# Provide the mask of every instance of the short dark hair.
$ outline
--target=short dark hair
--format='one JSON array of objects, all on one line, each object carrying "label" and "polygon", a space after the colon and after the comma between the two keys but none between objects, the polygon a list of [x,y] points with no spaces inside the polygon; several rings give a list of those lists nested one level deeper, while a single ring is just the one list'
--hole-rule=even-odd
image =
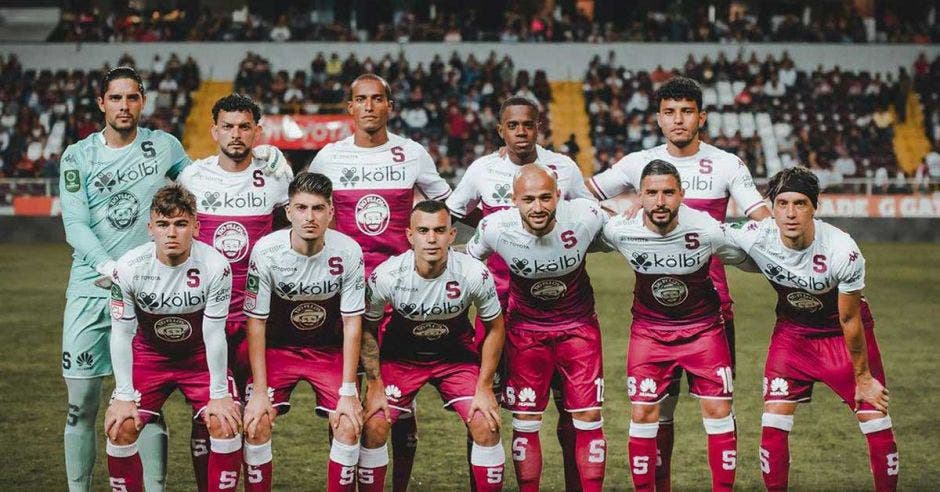
[{"label": "short dark hair", "polygon": [[655,108],[657,112],[660,110],[662,100],[691,100],[696,103],[699,111],[703,111],[702,89],[698,82],[690,78],[682,76],[675,76],[665,82],[655,91],[654,98]]},{"label": "short dark hair", "polygon": [[666,161],[658,159],[653,159],[642,169],[640,182],[642,183],[643,179],[648,176],[669,175],[674,176],[681,188],[682,184],[679,172],[674,165]]},{"label": "short dark hair", "polygon": [[449,211],[444,201],[436,200],[423,200],[414,205],[410,215],[413,216],[416,212],[420,212],[432,214],[442,211]]},{"label": "short dark hair", "polygon": [[169,184],[159,189],[155,194],[151,202],[150,212],[159,216],[166,217],[173,217],[187,214],[195,217],[197,213],[196,198],[192,193],[182,186],[178,184]]},{"label": "short dark hair", "polygon": [[364,73],[352,81],[350,85],[350,96],[352,96],[352,88],[357,82],[365,80],[371,80],[379,82],[383,86],[385,93],[386,98],[390,101],[392,100],[390,84],[382,77],[373,73]]},{"label": "short dark hair", "polygon": [[333,188],[331,180],[323,174],[311,172],[301,172],[294,177],[288,188],[288,196],[291,198],[298,193],[306,193],[320,196],[329,201],[331,200]]},{"label": "short dark hair", "polygon": [[261,108],[250,97],[236,93],[232,93],[217,100],[212,109],[213,122],[218,122],[218,116],[221,111],[230,112],[250,112],[256,124],[260,121],[261,115]]},{"label": "short dark hair", "polygon": [[789,169],[785,169],[777,173],[771,177],[768,183],[767,198],[769,198],[772,205],[779,193],[790,192],[796,192],[801,193],[807,196],[813,204],[814,208],[818,208],[818,198],[820,191],[819,181],[816,175],[808,169],[798,166]]},{"label": "short dark hair", "polygon": [[131,79],[138,83],[141,94],[144,92],[144,85],[141,77],[133,67],[127,66],[120,66],[108,71],[103,78],[101,87],[99,89],[101,98],[104,97],[111,82],[120,79]]},{"label": "short dark hair", "polygon": [[537,121],[539,117],[539,108],[537,104],[529,98],[522,96],[511,96],[503,101],[503,102],[500,106],[498,116],[501,123],[505,111],[510,107],[515,106],[526,106],[531,108],[535,113]]}]

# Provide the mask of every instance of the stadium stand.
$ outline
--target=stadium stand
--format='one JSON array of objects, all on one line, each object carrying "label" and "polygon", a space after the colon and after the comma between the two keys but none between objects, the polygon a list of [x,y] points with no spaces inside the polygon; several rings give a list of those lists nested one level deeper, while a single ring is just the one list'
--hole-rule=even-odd
[{"label": "stadium stand", "polygon": [[[112,68],[107,62],[101,69],[86,72],[81,70],[60,71],[24,69],[15,55],[0,56],[0,177],[29,178],[58,178],[58,158],[66,146],[98,130],[100,126],[100,112],[97,107],[98,85],[103,72]],[[199,86],[200,80],[199,68],[192,59],[182,60],[174,53],[164,59],[157,57],[145,66],[140,66],[129,56],[123,57],[117,64],[137,66],[145,80],[148,98],[142,112],[142,125],[152,128],[159,128],[178,136],[182,135],[185,120],[191,106],[191,92]],[[8,205],[14,194],[48,194],[44,180],[15,185],[6,181],[0,183],[0,206]]]},{"label": "stadium stand", "polygon": [[584,81],[586,109],[591,120],[591,135],[596,151],[595,171],[604,170],[628,153],[664,142],[657,126],[652,96],[657,86],[674,74],[683,74],[701,81],[703,88],[703,104],[709,115],[702,137],[713,144],[738,155],[746,162],[755,177],[765,177],[784,167],[802,164],[814,170],[827,188],[840,188],[844,178],[871,176],[881,167],[890,173],[898,171],[892,144],[892,105],[899,96],[900,84],[893,77],[841,71],[838,67],[830,71],[797,69],[787,53],[778,60],[769,56],[761,61],[753,52],[748,58],[740,52],[735,60],[719,55],[714,61],[707,56],[697,61],[691,54],[683,67],[667,70],[660,66],[652,72],[632,71],[617,66],[612,53],[605,62],[598,57],[590,62]]},{"label": "stadium stand", "polygon": [[250,12],[247,6],[224,12],[195,7],[168,9],[106,9],[91,1],[91,7],[63,9],[60,22],[48,37],[49,41],[107,41],[122,42],[183,41],[407,41],[593,42],[640,41],[651,42],[743,42],[927,43],[940,41],[940,30],[935,21],[937,5],[924,2],[880,2],[877,6],[863,2],[829,2],[824,7],[810,3],[737,1],[721,11],[706,3],[642,1],[628,4],[614,0],[591,2],[585,10],[581,2],[523,2],[507,9],[504,2],[436,2],[421,10],[409,2],[371,4],[368,15],[355,15],[350,7],[338,5],[331,12],[292,5],[286,10],[277,6]]}]

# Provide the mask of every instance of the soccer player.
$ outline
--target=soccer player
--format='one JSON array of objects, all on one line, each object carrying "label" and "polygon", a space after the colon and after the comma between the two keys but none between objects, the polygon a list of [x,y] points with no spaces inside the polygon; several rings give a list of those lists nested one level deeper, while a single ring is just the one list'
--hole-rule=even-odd
[{"label": "soccer player", "polygon": [[[60,194],[66,238],[74,251],[63,324],[62,368],[68,392],[68,414],[64,435],[65,458],[69,489],[75,491],[89,491],[96,452],[94,427],[99,405],[102,378],[112,373],[108,342],[110,323],[106,303],[114,260],[129,250],[148,241],[147,223],[152,195],[169,179],[175,179],[190,162],[178,140],[168,133],[137,127],[145,100],[141,77],[131,67],[118,67],[105,74],[97,101],[105,121],[104,129],[66,148],[61,159]],[[158,491],[164,488],[167,431],[161,418],[154,418],[142,431],[138,440],[148,491]],[[279,150],[271,146],[259,146],[254,153],[265,162],[264,173],[278,176],[291,170]]]},{"label": "soccer player", "polygon": [[[466,424],[474,441],[471,452],[472,478],[477,491],[497,491],[502,489],[505,457],[499,434],[500,422],[499,408],[492,387],[505,336],[503,320],[492,277],[485,265],[469,256],[449,249],[457,234],[444,202],[428,200],[415,204],[407,234],[412,250],[386,260],[373,271],[368,280],[368,300],[362,357],[367,379],[366,418],[358,466],[359,491],[383,491],[388,458],[386,442],[391,424],[403,414],[413,411],[412,403],[420,388],[428,382],[436,386],[447,407],[457,412]],[[485,338],[479,351],[474,340],[475,331],[466,312],[473,304],[486,327]],[[388,305],[393,311],[382,343],[381,356],[375,343],[378,327]]]},{"label": "soccer player", "polygon": [[[178,181],[197,197],[198,218],[200,225],[198,239],[212,246],[229,261],[232,271],[233,290],[226,330],[229,349],[229,365],[240,393],[244,391],[246,381],[250,374],[245,328],[245,316],[242,309],[250,254],[255,243],[263,236],[271,232],[277,210],[288,203],[287,191],[291,178],[291,173],[281,176],[266,176],[263,169],[266,163],[252,155],[252,148],[263,130],[260,124],[261,110],[250,98],[232,93],[218,100],[212,108],[212,137],[218,144],[218,154],[195,161],[180,174]],[[208,431],[200,421],[194,421],[191,437],[191,452],[199,490],[205,490],[207,482],[207,449]]]},{"label": "soccer player", "polygon": [[143,491],[143,473],[137,442],[141,427],[159,411],[174,389],[179,389],[193,408],[194,419],[202,419],[208,426],[210,434],[209,469],[209,490],[233,489],[237,486],[241,464],[240,410],[235,400],[227,369],[225,326],[231,291],[231,271],[227,259],[209,246],[193,240],[198,231],[195,197],[179,185],[169,185],[157,191],[152,200],[148,229],[154,240],[130,250],[117,261],[113,272],[110,308],[113,323],[110,344],[115,380],[115,389],[106,413],[104,427],[108,437],[107,450],[110,485],[113,490]]},{"label": "soccer player", "polygon": [[[497,132],[506,144],[504,156],[497,152],[481,157],[470,164],[454,191],[446,200],[449,210],[453,216],[475,227],[477,223],[471,219],[480,205],[484,216],[513,206],[512,180],[521,165],[537,162],[556,172],[558,185],[563,199],[586,198],[595,198],[586,187],[579,168],[569,157],[543,148],[536,144],[539,132],[539,109],[535,102],[525,97],[514,96],[506,99],[500,107]],[[565,470],[566,490],[577,490],[580,486],[574,455],[574,428],[571,421],[570,413],[563,411],[563,400],[556,375],[553,385],[554,402],[559,411],[559,418],[556,432],[562,448]],[[487,259],[487,266],[493,274],[502,309],[507,310],[509,294],[509,270],[504,259],[494,253]],[[482,333],[482,324],[477,322],[477,334]]]},{"label": "soccer player", "polygon": [[888,412],[888,391],[885,387],[885,374],[874,332],[874,321],[862,291],[865,286],[865,261],[856,243],[848,234],[813,217],[818,204],[819,184],[814,174],[802,167],[778,172],[769,182],[768,194],[772,207],[773,219],[747,223],[739,228],[727,227],[726,231],[733,244],[743,249],[778,293],[777,318],[768,352],[763,381],[764,407],[760,453],[761,469],[765,485],[770,490],[787,490],[790,457],[788,442],[798,404],[810,401],[815,381],[827,384],[853,409],[868,443],[871,469],[877,491],[896,490],[898,481],[899,457]]},{"label": "soccer player", "polygon": [[[685,194],[685,204],[694,209],[704,211],[720,222],[725,220],[729,198],[733,198],[736,207],[752,220],[759,220],[769,216],[769,212],[755,187],[747,166],[736,156],[701,141],[699,133],[708,116],[702,106],[702,91],[697,81],[684,77],[674,77],[659,87],[654,96],[658,124],[666,140],[666,144],[626,155],[610,169],[588,180],[587,185],[599,200],[606,200],[639,187],[642,170],[652,160],[659,159],[673,164],[680,173]],[[669,396],[661,405],[658,445],[660,456],[656,466],[657,491],[670,491],[670,471],[673,442],[673,416],[679,390],[681,372],[676,374],[669,390]],[[734,366],[734,328],[732,302],[724,270],[719,260],[713,257],[710,274],[721,298],[722,312]],[[632,210],[638,210],[640,206],[634,205]]]},{"label": "soccer player", "polygon": [[732,406],[731,356],[720,313],[720,300],[709,272],[712,259],[721,255],[725,261],[740,263],[748,261],[746,255],[727,245],[719,222],[708,215],[682,204],[684,196],[680,174],[674,165],[661,160],[653,160],[642,169],[638,196],[644,212],[632,218],[620,216],[611,219],[603,230],[604,240],[626,257],[636,276],[627,362],[627,382],[632,411],[629,433],[629,464],[635,488],[639,491],[655,491],[655,468],[660,407],[677,368],[685,370],[690,379],[690,393],[699,399],[708,440],[708,460],[712,475],[712,490],[732,491],[736,466],[736,432]]},{"label": "soccer player", "polygon": [[[410,212],[415,202],[415,188],[428,199],[443,200],[451,193],[450,187],[439,174],[431,157],[421,145],[409,139],[388,132],[387,123],[393,104],[388,83],[382,77],[372,74],[364,74],[353,81],[350,87],[351,98],[346,109],[355,121],[356,129],[353,135],[341,141],[325,146],[316,156],[310,166],[310,171],[324,174],[331,179],[334,189],[335,228],[355,239],[363,249],[366,277],[378,265],[390,257],[404,253],[409,247],[405,232],[409,224]],[[417,444],[417,429],[415,416],[413,412],[403,415],[394,426],[391,437],[394,455],[393,492],[404,492],[409,481]]]},{"label": "soccer player", "polygon": [[318,414],[329,415],[333,438],[327,474],[327,491],[355,491],[355,468],[359,458],[359,437],[362,421],[356,378],[361,337],[361,315],[364,310],[365,282],[361,249],[351,238],[328,227],[333,217],[331,181],[319,173],[300,173],[290,185],[287,213],[292,228],[271,233],[257,242],[252,252],[244,307],[248,318],[248,345],[252,371],[244,417],[246,438],[245,461],[248,466],[246,485],[247,491],[270,491],[272,482],[271,430],[276,414],[289,411],[291,392],[300,381],[308,381],[316,393]]},{"label": "soccer player", "polygon": [[597,491],[602,490],[606,460],[606,442],[602,428],[601,410],[604,386],[600,329],[595,311],[593,290],[585,268],[588,249],[601,230],[608,217],[593,200],[579,199],[561,202],[555,172],[538,164],[528,164],[519,168],[513,180],[513,201],[517,208],[496,212],[482,219],[473,238],[467,245],[467,253],[482,260],[495,253],[507,260],[510,274],[507,347],[505,356],[507,377],[503,405],[513,413],[513,459],[520,491],[539,491],[542,463],[539,432],[553,373],[560,373],[564,410],[571,414],[575,432],[575,460],[582,490]]}]

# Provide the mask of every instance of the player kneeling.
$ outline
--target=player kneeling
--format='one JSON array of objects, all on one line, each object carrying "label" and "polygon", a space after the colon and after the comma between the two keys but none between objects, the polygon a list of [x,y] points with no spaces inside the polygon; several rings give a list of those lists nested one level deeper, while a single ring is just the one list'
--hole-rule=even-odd
[{"label": "player kneeling", "polygon": [[[447,407],[457,412],[466,423],[473,440],[471,455],[472,478],[477,491],[497,491],[502,489],[505,456],[499,434],[500,423],[499,408],[492,388],[493,378],[505,338],[503,320],[492,276],[482,263],[465,254],[448,250],[456,235],[444,202],[428,201],[419,202],[412,211],[407,234],[412,250],[391,258],[377,267],[368,280],[369,299],[362,357],[368,383],[366,419],[359,462],[358,478],[360,491],[383,491],[388,458],[386,443],[390,427],[402,412],[410,412],[414,398],[425,383],[432,383],[438,390]],[[480,354],[474,348],[474,328],[466,311],[474,304],[487,330]],[[378,351],[374,339],[387,304],[394,308],[382,342],[380,369]]]},{"label": "player kneeling", "polygon": [[246,289],[245,312],[248,317],[248,346],[252,375],[247,387],[248,399],[245,411],[245,433],[246,491],[268,491],[272,485],[271,428],[277,414],[288,412],[291,392],[300,381],[307,381],[316,392],[318,414],[329,414],[333,437],[327,476],[327,491],[355,491],[355,467],[359,459],[358,439],[362,425],[361,407],[356,384],[356,372],[359,356],[365,285],[362,252],[358,244],[349,237],[328,227],[333,217],[332,184],[325,175],[314,173],[300,173],[289,186],[287,213],[292,228],[274,232],[259,240],[251,255]]},{"label": "player kneeling", "polygon": [[231,292],[231,272],[227,260],[210,246],[192,240],[198,232],[195,197],[183,188],[171,185],[161,188],[152,199],[149,228],[153,241],[131,250],[118,260],[112,278],[111,312],[112,316],[111,354],[116,386],[105,417],[110,484],[113,490],[143,491],[143,473],[136,442],[142,426],[155,416],[174,389],[179,389],[194,409],[194,418],[202,418],[208,426],[210,435],[209,466],[209,490],[234,489],[237,485],[241,463],[240,409],[233,399],[232,379],[228,374],[225,326]]}]

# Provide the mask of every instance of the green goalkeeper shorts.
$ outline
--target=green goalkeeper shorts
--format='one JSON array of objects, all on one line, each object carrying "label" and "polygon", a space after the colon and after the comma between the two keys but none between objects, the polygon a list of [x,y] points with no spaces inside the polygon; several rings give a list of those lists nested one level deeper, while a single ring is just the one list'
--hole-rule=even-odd
[{"label": "green goalkeeper shorts", "polygon": [[64,378],[90,378],[107,376],[112,374],[109,343],[111,327],[108,297],[76,297],[67,299],[64,313],[61,363]]}]

